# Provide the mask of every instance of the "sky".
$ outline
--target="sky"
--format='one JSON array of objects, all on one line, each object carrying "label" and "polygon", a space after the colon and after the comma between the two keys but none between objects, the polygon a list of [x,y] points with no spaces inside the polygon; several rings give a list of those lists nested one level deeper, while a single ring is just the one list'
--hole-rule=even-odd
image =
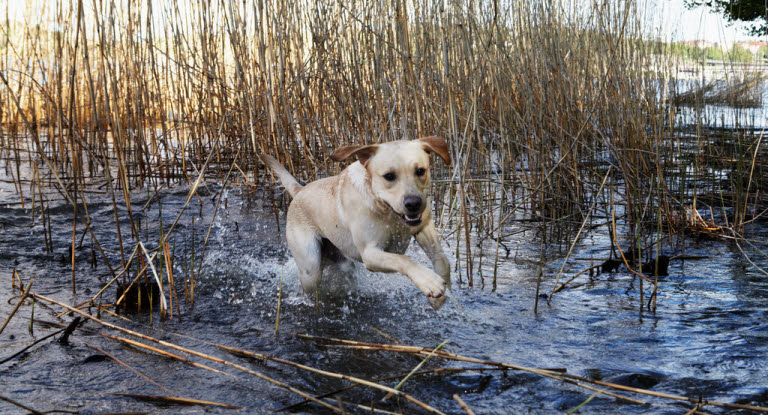
[{"label": "sky", "polygon": [[[636,0],[640,10],[645,13],[645,19],[649,25],[655,28],[655,37],[667,41],[704,40],[721,43],[749,40],[761,40],[768,41],[768,38],[761,39],[754,37],[750,37],[744,29],[746,25],[737,23],[729,24],[720,14],[711,12],[707,7],[699,7],[695,9],[689,9],[685,7],[684,0]],[[22,20],[26,2],[19,0],[0,0],[0,16],[5,17],[6,5],[10,19]],[[590,5],[604,0],[570,0],[583,5]],[[75,1],[73,0],[37,0],[38,5],[43,2],[52,5],[60,1]],[[606,0],[617,4],[626,0]],[[567,4],[569,0],[563,0]]]},{"label": "sky", "polygon": [[685,7],[683,0],[638,0],[640,6],[651,16],[655,27],[659,28],[659,33],[662,39],[675,41],[696,40],[705,40],[722,43],[750,40],[768,40],[748,35],[746,24],[730,23],[720,14],[712,11],[708,8],[703,6],[693,9],[689,9]]}]

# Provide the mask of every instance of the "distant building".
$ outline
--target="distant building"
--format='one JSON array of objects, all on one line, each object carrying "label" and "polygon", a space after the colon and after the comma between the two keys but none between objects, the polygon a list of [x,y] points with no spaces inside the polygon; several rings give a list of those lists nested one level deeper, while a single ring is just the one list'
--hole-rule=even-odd
[{"label": "distant building", "polygon": [[715,47],[719,45],[715,42],[710,41],[706,40],[692,40],[690,41],[684,41],[683,44],[698,47],[704,49],[708,47]]},{"label": "distant building", "polygon": [[764,46],[768,46],[768,42],[760,41],[746,41],[740,42],[735,43],[735,46],[739,46],[744,49],[747,50],[753,54],[757,52],[760,48]]}]

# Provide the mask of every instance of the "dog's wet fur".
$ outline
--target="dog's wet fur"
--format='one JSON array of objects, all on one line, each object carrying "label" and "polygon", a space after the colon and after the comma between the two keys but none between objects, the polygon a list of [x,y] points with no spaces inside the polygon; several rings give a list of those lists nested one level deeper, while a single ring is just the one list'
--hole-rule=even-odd
[{"label": "dog's wet fur", "polygon": [[[391,142],[375,145],[344,146],[338,149],[330,156],[333,161],[342,161],[352,157],[358,158],[338,175],[321,179],[302,186],[274,157],[264,154],[258,156],[278,177],[293,199],[288,211],[286,231],[287,242],[296,262],[300,281],[305,293],[315,292],[319,283],[323,268],[329,264],[351,260],[362,262],[370,271],[405,274],[426,295],[431,305],[436,309],[444,303],[446,290],[450,287],[450,265],[444,254],[433,222],[428,193],[430,186],[430,153],[436,154],[449,165],[451,160],[447,144],[442,138],[427,137],[416,140]],[[433,263],[433,271],[417,263],[403,254],[414,237]]]}]

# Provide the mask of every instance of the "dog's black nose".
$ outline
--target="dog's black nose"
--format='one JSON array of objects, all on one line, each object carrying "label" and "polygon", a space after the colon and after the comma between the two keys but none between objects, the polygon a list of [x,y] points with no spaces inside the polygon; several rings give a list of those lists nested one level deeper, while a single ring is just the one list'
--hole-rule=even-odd
[{"label": "dog's black nose", "polygon": [[404,206],[408,213],[420,213],[422,205],[422,198],[419,196],[406,196],[404,199]]}]

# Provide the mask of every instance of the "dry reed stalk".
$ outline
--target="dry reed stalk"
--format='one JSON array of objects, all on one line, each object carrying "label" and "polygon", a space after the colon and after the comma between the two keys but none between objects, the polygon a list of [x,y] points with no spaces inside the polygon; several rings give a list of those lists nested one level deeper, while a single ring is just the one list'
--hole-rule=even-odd
[{"label": "dry reed stalk", "polygon": [[190,360],[183,357],[142,343],[137,341],[117,336],[114,336],[106,334],[102,334],[103,336],[129,345],[141,349],[147,350],[169,358],[175,359],[195,367],[210,371],[215,373],[230,376],[232,375],[230,374],[219,370]]},{"label": "dry reed stalk", "polygon": [[168,242],[164,242],[163,247],[164,257],[166,265],[166,271],[168,275],[169,285],[169,294],[171,318],[173,318],[173,306],[175,302],[176,307],[177,315],[180,322],[181,322],[181,313],[173,275],[173,270],[172,257],[170,251]]},{"label": "dry reed stalk", "polygon": [[[617,399],[636,404],[645,404],[649,402],[642,401],[621,395],[585,384],[571,381],[558,374],[565,374],[565,370],[555,369],[534,369],[503,363],[479,360],[462,356],[457,358],[456,355],[441,353],[435,353],[440,357],[448,359],[488,365],[507,370],[516,370],[525,371],[542,376],[551,378],[559,381],[576,385],[582,388],[595,391]],[[353,344],[345,344],[332,347],[346,348],[364,350],[387,351],[403,353],[417,354],[421,356],[428,356],[431,352],[427,350],[414,351],[407,348],[397,347],[392,347],[388,345],[366,344],[357,345]]]},{"label": "dry reed stalk", "polygon": [[[659,392],[581,377],[562,372],[558,372],[546,369],[537,369],[511,364],[478,359],[423,347],[377,344],[308,335],[299,335],[299,337],[313,340],[340,343],[337,347],[342,347],[366,350],[380,350],[414,354],[427,355],[433,352],[436,356],[446,359],[506,368],[532,373],[596,391],[591,385],[595,385],[666,399],[734,409],[743,409],[761,412],[768,412],[768,407],[738,404],[707,400]],[[635,403],[644,404],[644,402],[621,396],[605,390],[598,390],[604,394]]]},{"label": "dry reed stalk", "polygon": [[6,319],[3,324],[0,328],[0,333],[2,333],[13,317],[29,295],[32,283],[31,280],[27,285],[22,294],[18,302]]},{"label": "dry reed stalk", "polygon": [[[395,390],[399,390],[411,376],[417,372],[434,354],[437,351],[448,342],[451,340],[447,339],[439,345],[428,355],[397,384],[394,388]],[[394,393],[390,392],[381,400],[383,401],[389,399]]]},{"label": "dry reed stalk", "polygon": [[119,393],[118,396],[128,397],[142,400],[159,401],[167,403],[182,405],[198,405],[219,407],[223,408],[239,410],[245,409],[245,408],[228,404],[210,401],[169,396],[149,395],[131,394]]},{"label": "dry reed stalk", "polygon": [[[156,343],[166,347],[186,353],[196,357],[215,362],[238,370],[258,378],[281,388],[289,391],[335,412],[339,412],[336,407],[325,402],[319,400],[306,393],[258,372],[252,370],[237,364],[227,361],[168,342],[158,339],[106,322],[65,304],[38,294],[30,293],[32,297],[61,307],[89,319],[102,326],[122,332],[138,338]],[[147,346],[143,345],[138,347]]]},{"label": "dry reed stalk", "polygon": [[[138,242],[147,259],[147,262],[151,270],[158,287],[161,303],[161,318],[165,318],[168,308],[166,301],[165,296],[163,289],[163,284],[155,269],[153,261],[154,255],[151,257],[141,241]],[[122,300],[125,296],[128,291],[126,290],[121,297]],[[151,307],[151,300],[150,305]]]},{"label": "dry reed stalk", "polygon": [[[749,211],[765,209],[763,166],[756,161],[761,139],[735,132],[735,146],[709,134],[699,122],[697,137],[684,137],[669,102],[669,83],[675,73],[674,60],[644,40],[639,1],[586,9],[581,4],[538,0],[463,4],[437,1],[384,3],[362,0],[349,3],[256,1],[202,5],[188,0],[161,5],[134,0],[120,4],[96,1],[84,14],[82,1],[68,3],[33,0],[28,9],[43,11],[27,18],[35,24],[10,26],[3,32],[8,70],[2,73],[3,135],[0,154],[12,176],[22,205],[29,202],[22,165],[32,164],[38,199],[47,191],[59,190],[72,209],[71,267],[74,290],[76,233],[84,228],[114,277],[115,272],[91,224],[88,208],[94,185],[105,176],[107,198],[112,200],[120,261],[127,270],[120,221],[126,213],[134,241],[142,238],[133,217],[135,189],[187,183],[191,190],[174,224],[162,235],[158,248],[164,250],[180,216],[194,197],[203,205],[197,190],[208,179],[227,182],[224,172],[235,167],[245,178],[260,171],[254,155],[269,150],[303,181],[338,170],[323,157],[342,144],[376,142],[434,134],[446,137],[458,163],[448,168],[435,166],[435,196],[441,233],[456,236],[455,263],[460,280],[483,287],[485,263],[493,260],[495,285],[500,246],[513,234],[502,230],[515,223],[513,213],[526,215],[542,225],[530,228],[541,238],[542,255],[552,246],[580,240],[573,223],[587,223],[591,205],[602,212],[620,208],[619,220],[609,232],[613,243],[623,236],[635,247],[653,238],[658,217],[665,232],[742,233]],[[723,206],[732,205],[736,214],[725,226],[685,216],[686,200],[706,191],[714,194],[720,183],[714,171],[730,174],[732,190],[719,194]],[[188,302],[194,301],[194,285],[204,260],[206,244],[189,268]],[[710,179],[709,185],[691,184],[686,172],[690,158],[696,174]],[[606,190],[597,180],[609,166],[619,178]],[[44,240],[52,248],[51,214],[44,214]],[[483,242],[496,243],[492,256]]]},{"label": "dry reed stalk", "polygon": [[[650,283],[654,282],[640,272],[634,270],[630,265],[623,251],[620,246],[616,243],[615,247],[618,251],[621,259],[623,263],[630,272],[634,275],[639,277],[641,281],[644,280]],[[613,210],[611,213],[611,231],[613,236],[613,240],[617,240],[616,223],[615,214]],[[637,257],[640,258],[640,256]]]},{"label": "dry reed stalk", "polygon": [[[66,192],[67,187],[63,183],[59,175],[49,159],[48,159],[42,151],[40,155],[50,171],[54,176],[61,190],[64,190],[63,194],[72,207],[77,206],[76,200],[74,200],[67,190]],[[109,269],[111,274],[114,275],[114,271],[94,233],[89,223],[79,210],[75,209],[75,214],[85,225],[91,236],[91,239],[100,252],[105,263]],[[9,95],[19,110],[24,123],[31,132],[33,130],[22,109],[15,95],[11,94]],[[33,133],[32,136],[38,149],[42,149],[43,148],[36,133]],[[0,72],[0,80],[10,89],[8,82],[4,75]]]},{"label": "dry reed stalk", "polygon": [[[101,318],[100,315],[101,312],[104,312],[115,318],[123,320],[127,322],[132,322],[134,321],[129,318],[124,316],[116,313],[107,308],[111,305],[106,304],[102,304],[98,306],[97,311],[98,311],[97,318]],[[113,307],[117,307],[118,306],[112,305]],[[79,306],[78,309],[80,309]]]},{"label": "dry reed stalk", "polygon": [[7,402],[32,414],[37,415],[42,415],[45,413],[36,410],[32,408],[18,402],[7,397],[0,395],[0,400]]},{"label": "dry reed stalk", "polygon": [[690,410],[685,413],[685,415],[703,414],[701,411],[702,404],[695,404]]},{"label": "dry reed stalk", "polygon": [[[421,375],[443,373],[441,372],[455,373],[467,371],[478,371],[483,372],[487,370],[493,371],[504,370],[508,370],[503,368],[487,368],[465,367],[463,368],[439,368],[417,372],[413,375]],[[361,384],[354,384],[315,397],[321,399],[333,396],[362,386]],[[395,376],[391,376],[380,378],[370,380],[375,383],[400,379],[408,374],[402,374]],[[275,412],[284,412],[291,411],[310,401],[303,401],[279,409]]]},{"label": "dry reed stalk", "polygon": [[12,272],[11,278],[12,286],[11,284],[12,292],[14,289],[18,289],[19,294],[23,294],[24,290],[24,285],[18,270],[14,269]]},{"label": "dry reed stalk", "polygon": [[[150,264],[154,259],[158,252],[154,252],[149,258],[149,261],[144,264],[136,275],[127,287],[124,287],[122,295],[115,301],[115,306],[119,306],[125,298],[129,291],[138,280],[144,275]],[[90,300],[86,303],[92,303],[93,300]],[[101,291],[105,290],[107,287],[103,287]],[[114,278],[109,284],[108,285],[114,282]],[[127,267],[124,271],[128,271]],[[137,250],[139,247],[137,243]]]},{"label": "dry reed stalk", "polygon": [[280,318],[280,312],[282,296],[283,280],[284,265],[282,266],[280,276],[278,293],[277,304],[276,316],[275,327],[275,333],[278,333]]},{"label": "dry reed stalk", "polygon": [[[367,406],[365,405],[347,402],[344,402],[345,405],[355,407],[368,413],[377,413],[389,415],[403,415],[403,412],[396,412],[388,411],[373,407],[372,404]],[[342,402],[339,398],[336,402],[340,409],[342,414],[346,414],[346,411],[343,411]]]},{"label": "dry reed stalk", "polygon": [[600,269],[602,265],[595,265],[580,271],[570,278],[559,285],[554,287],[551,294],[557,293],[564,289],[568,284],[587,272],[591,272],[594,270]]},{"label": "dry reed stalk", "polygon": [[167,392],[171,392],[171,390],[164,386],[158,383],[141,372],[116,357],[110,353],[98,347],[99,346],[92,345],[86,342],[82,342],[85,346],[94,350],[106,356],[125,368],[144,379],[150,383],[162,389]]},{"label": "dry reed stalk", "polygon": [[470,408],[458,394],[454,394],[452,397],[467,414],[468,415],[475,415],[474,411]]},{"label": "dry reed stalk", "polygon": [[[209,238],[222,201],[226,190],[229,183],[229,179],[234,170],[235,170],[236,164],[232,163],[226,175],[221,181],[222,187],[218,195],[216,202],[204,241],[202,252],[200,253],[199,265],[197,269],[198,276],[201,272]],[[241,146],[239,146],[235,159],[239,156],[241,147],[242,148],[245,141],[241,141]]]},{"label": "dry reed stalk", "polygon": [[329,377],[353,382],[376,389],[384,391],[388,393],[405,399],[431,413],[443,414],[442,412],[418,400],[412,396],[399,390],[382,385],[363,379],[351,376],[323,370],[310,367],[305,365],[274,357],[267,356],[262,354],[221,345],[215,345],[224,350],[260,359],[272,361],[301,369],[307,371]]},{"label": "dry reed stalk", "polygon": [[40,338],[35,340],[35,341],[16,352],[9,356],[0,360],[0,364],[3,364],[21,355],[28,350],[36,345],[65,331],[63,327],[62,329],[56,331]]},{"label": "dry reed stalk", "polygon": [[[552,297],[554,294],[563,271],[568,261],[579,238],[597,203],[597,199],[596,197],[585,215],[584,219],[565,257],[561,267],[556,276],[552,291],[551,291],[548,299],[548,303],[550,302]],[[596,194],[600,194],[606,182],[612,171],[612,166],[608,168],[608,169]]]}]

